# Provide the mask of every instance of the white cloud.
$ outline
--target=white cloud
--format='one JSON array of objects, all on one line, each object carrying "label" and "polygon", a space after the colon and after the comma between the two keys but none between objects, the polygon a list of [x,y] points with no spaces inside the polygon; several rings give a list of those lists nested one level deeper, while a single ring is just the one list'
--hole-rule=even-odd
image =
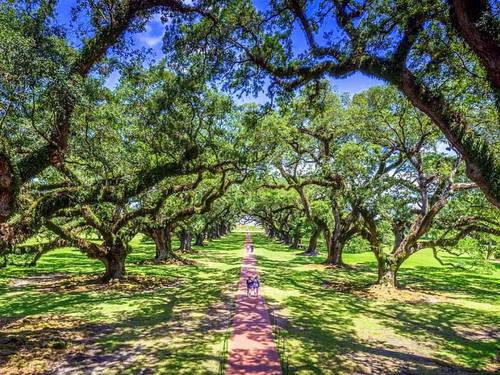
[{"label": "white cloud", "polygon": [[138,41],[143,44],[150,48],[155,47],[161,43],[165,32],[164,25],[161,19],[161,13],[156,13],[153,17],[145,26],[145,31],[141,33],[137,36]]},{"label": "white cloud", "polygon": [[163,38],[163,34],[161,35],[156,36],[144,35],[142,34],[138,36],[138,40],[142,43],[151,48],[156,46],[161,42]]}]

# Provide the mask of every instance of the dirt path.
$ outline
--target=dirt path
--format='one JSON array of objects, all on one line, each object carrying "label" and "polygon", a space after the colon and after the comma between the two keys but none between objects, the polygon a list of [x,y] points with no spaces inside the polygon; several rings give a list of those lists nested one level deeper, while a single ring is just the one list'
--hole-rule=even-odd
[{"label": "dirt path", "polygon": [[248,232],[246,237],[236,304],[236,313],[233,320],[233,332],[229,342],[229,357],[225,375],[243,374],[282,375],[281,368],[275,343],[272,334],[272,327],[266,305],[262,296],[254,297],[247,297],[246,288],[246,278],[257,275],[256,260],[255,255],[247,250],[251,244],[251,238]]}]

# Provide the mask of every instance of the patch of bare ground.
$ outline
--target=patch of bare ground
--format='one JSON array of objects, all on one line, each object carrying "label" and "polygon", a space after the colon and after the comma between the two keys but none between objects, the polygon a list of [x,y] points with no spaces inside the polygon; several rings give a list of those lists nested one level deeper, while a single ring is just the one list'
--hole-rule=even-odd
[{"label": "patch of bare ground", "polygon": [[49,274],[35,275],[12,279],[10,282],[10,286],[18,287],[38,285],[42,285],[46,283],[51,283],[59,280],[63,280],[68,278],[69,276],[64,274],[54,273]]},{"label": "patch of bare ground", "polygon": [[[120,349],[112,352],[106,352],[94,345],[87,345],[85,350],[78,353],[70,353],[69,357],[57,364],[56,366],[46,373],[46,375],[59,375],[82,374],[120,374],[138,360],[138,357],[143,354],[144,348],[139,342],[133,345],[126,347],[120,347]],[[140,374],[153,374],[152,370],[145,367]]]},{"label": "patch of bare ground", "polygon": [[107,284],[101,283],[98,275],[71,275],[49,274],[23,277],[11,280],[10,286],[20,288],[29,287],[38,291],[53,292],[61,292],[65,291],[80,292],[102,291],[131,293],[152,291],[165,288],[175,287],[183,283],[182,279],[160,277],[136,275],[131,275],[119,280],[113,280]]},{"label": "patch of bare ground", "polygon": [[356,375],[421,375],[425,374],[432,375],[462,375],[479,374],[479,372],[469,369],[454,366],[436,359],[404,351],[400,348],[384,347],[369,347],[366,351],[349,353],[342,356],[346,360],[349,374]]},{"label": "patch of bare ground", "polygon": [[28,317],[7,322],[0,328],[0,373],[6,375],[23,374],[42,374],[47,373],[61,356],[74,355],[85,350],[82,340],[88,336],[92,336],[89,331],[90,327],[85,325],[78,319],[67,316],[48,315],[37,317]]},{"label": "patch of bare ground", "polygon": [[355,291],[363,296],[379,300],[393,300],[406,303],[444,303],[449,302],[453,299],[447,296],[435,293],[425,292],[410,288],[402,289],[389,288],[377,285],[373,285],[363,290]]},{"label": "patch of bare ground", "polygon": [[132,363],[142,354],[143,348],[140,343],[122,345],[119,349],[112,352],[106,351],[98,345],[99,339],[114,332],[117,328],[110,325],[86,323],[71,316],[50,314],[44,316],[28,317],[5,323],[0,331],[0,375],[17,375],[88,374],[109,373],[109,369],[113,369],[113,373],[118,373]]},{"label": "patch of bare ground", "polygon": [[190,266],[198,264],[195,260],[183,258],[174,258],[176,259],[172,259],[160,260],[158,261],[153,259],[149,259],[133,262],[131,262],[131,264],[138,265],[181,265]]},{"label": "patch of bare ground", "polygon": [[377,285],[368,285],[348,280],[324,280],[320,286],[324,289],[328,289],[336,292],[345,293],[351,293],[360,297],[378,300],[389,300],[407,303],[443,303],[450,302],[453,298],[440,294],[420,291],[412,288],[398,289]]},{"label": "patch of bare ground", "polygon": [[347,279],[337,279],[335,280],[323,280],[321,284],[321,288],[330,290],[343,293],[355,293],[363,291],[368,287],[364,284]]}]

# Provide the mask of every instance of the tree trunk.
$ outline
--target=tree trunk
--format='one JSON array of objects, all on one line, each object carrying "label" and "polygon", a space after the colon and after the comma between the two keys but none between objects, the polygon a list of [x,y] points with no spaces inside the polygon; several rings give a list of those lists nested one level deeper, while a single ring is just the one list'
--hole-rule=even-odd
[{"label": "tree trunk", "polygon": [[345,243],[344,242],[340,240],[336,240],[335,241],[333,237],[328,241],[327,242],[327,246],[328,254],[325,263],[326,264],[340,267],[344,265],[342,258],[342,254]]},{"label": "tree trunk", "polygon": [[336,266],[340,267],[344,265],[342,258],[342,252],[347,240],[342,234],[342,230],[335,230],[331,235],[329,231],[325,231],[324,234],[327,250],[328,251],[327,258],[324,264]]},{"label": "tree trunk", "polygon": [[106,269],[105,273],[102,278],[102,283],[107,283],[114,279],[123,279],[125,275],[125,269],[126,249],[121,244],[109,249],[107,255],[100,259],[104,264]]},{"label": "tree trunk", "polygon": [[294,236],[292,241],[291,248],[296,249],[300,248],[301,242],[301,238],[298,236]]},{"label": "tree trunk", "polygon": [[210,233],[210,239],[212,239],[212,240],[217,238],[216,233],[216,232],[213,228]]},{"label": "tree trunk", "polygon": [[6,155],[0,152],[0,223],[5,222],[12,214],[14,209],[15,193],[15,184],[14,171],[11,165],[10,161]]},{"label": "tree trunk", "polygon": [[378,271],[378,277],[377,284],[389,288],[398,288],[399,284],[397,278],[397,274],[400,266],[402,262],[392,257],[383,256],[381,257],[377,257]]},{"label": "tree trunk", "polygon": [[401,244],[404,239],[404,223],[401,221],[395,221],[393,224],[394,243],[393,247],[393,251],[397,251],[396,250]]},{"label": "tree trunk", "polygon": [[171,233],[168,229],[162,228],[156,228],[151,231],[151,236],[155,242],[156,248],[155,262],[159,262],[165,260],[173,258],[173,253],[171,245]]},{"label": "tree trunk", "polygon": [[317,245],[318,239],[321,233],[322,232],[318,229],[315,229],[312,234],[309,241],[308,247],[306,253],[308,255],[317,255]]},{"label": "tree trunk", "polygon": [[184,229],[180,232],[179,236],[180,242],[180,250],[185,252],[192,251],[192,236],[189,230]]},{"label": "tree trunk", "polygon": [[194,245],[197,246],[204,246],[204,243],[205,233],[200,233],[195,236],[195,241]]}]

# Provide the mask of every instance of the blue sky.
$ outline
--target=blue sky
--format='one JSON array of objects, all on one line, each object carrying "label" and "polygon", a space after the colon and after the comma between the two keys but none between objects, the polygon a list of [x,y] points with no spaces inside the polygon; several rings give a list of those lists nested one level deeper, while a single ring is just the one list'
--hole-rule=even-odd
[{"label": "blue sky", "polygon": [[[153,17],[147,24],[143,32],[132,34],[131,38],[134,48],[138,49],[148,48],[151,52],[152,58],[157,59],[163,56],[162,49],[165,26],[162,22],[159,14]],[[348,93],[352,95],[373,86],[383,84],[382,81],[364,75],[360,73],[356,73],[344,79],[331,79],[332,84],[338,93]],[[59,0],[57,9],[58,15],[58,21],[67,25],[67,36],[70,41],[77,39],[74,33],[70,26],[70,11],[76,0]],[[305,41],[302,32],[298,26],[292,37],[294,51],[298,53],[305,49]],[[237,102],[244,102],[255,101],[261,104],[267,101],[265,94],[260,94],[257,98],[249,97],[235,98]],[[112,88],[117,82],[119,78],[119,74],[115,72],[108,77],[106,84]],[[258,7],[262,7],[262,1],[256,1]]]}]

